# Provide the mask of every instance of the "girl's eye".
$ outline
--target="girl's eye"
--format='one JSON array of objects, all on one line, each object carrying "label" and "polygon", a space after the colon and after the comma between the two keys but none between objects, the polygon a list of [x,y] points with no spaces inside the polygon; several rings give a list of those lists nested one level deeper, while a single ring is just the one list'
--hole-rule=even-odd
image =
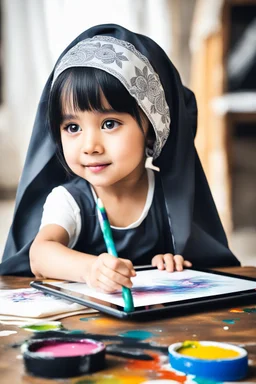
[{"label": "girl's eye", "polygon": [[120,123],[114,120],[107,120],[103,123],[102,128],[102,129],[111,130],[118,127],[120,124]]},{"label": "girl's eye", "polygon": [[66,131],[70,134],[74,134],[80,131],[81,131],[81,129],[79,125],[75,124],[71,124],[67,126],[63,129]]}]

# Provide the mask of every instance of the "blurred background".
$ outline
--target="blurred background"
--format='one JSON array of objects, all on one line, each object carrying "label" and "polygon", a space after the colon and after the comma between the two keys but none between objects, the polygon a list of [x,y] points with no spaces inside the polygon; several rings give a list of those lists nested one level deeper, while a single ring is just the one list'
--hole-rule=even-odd
[{"label": "blurred background", "polygon": [[24,162],[38,102],[44,85],[56,60],[64,48],[82,31],[94,25],[114,22],[134,31],[150,36],[164,49],[180,73],[183,83],[194,91],[197,99],[199,111],[196,145],[232,250],[244,265],[256,265],[256,0],[62,0],[0,0],[0,202],[0,261],[13,213],[16,189]]}]

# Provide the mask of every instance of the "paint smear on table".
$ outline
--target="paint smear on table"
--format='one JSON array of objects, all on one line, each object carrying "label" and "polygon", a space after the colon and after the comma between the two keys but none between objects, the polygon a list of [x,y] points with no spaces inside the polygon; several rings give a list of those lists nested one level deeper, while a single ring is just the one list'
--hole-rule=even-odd
[{"label": "paint smear on table", "polygon": [[35,332],[42,332],[54,330],[58,330],[62,328],[62,323],[59,321],[54,321],[46,323],[41,322],[37,324],[31,324],[23,325],[19,328],[22,328],[28,331]]},{"label": "paint smear on table", "polygon": [[[160,379],[161,380],[151,380],[143,382],[143,384],[177,384],[177,381],[169,380],[170,379],[165,380],[164,378],[164,380]],[[185,383],[187,384],[187,382]]]},{"label": "paint smear on table", "polygon": [[230,324],[235,324],[235,322],[240,320],[240,318],[235,318],[233,319],[227,319],[221,320],[225,323]]},{"label": "paint smear on table", "polygon": [[198,384],[223,384],[223,383],[218,381],[218,382],[208,379],[204,378],[201,378],[195,377],[192,382]]},{"label": "paint smear on table", "polygon": [[176,381],[178,383],[185,383],[186,379],[187,378],[185,374],[179,374],[172,370],[171,369],[171,368],[168,363],[168,368],[163,366],[161,357],[158,354],[152,353],[149,354],[153,357],[153,360],[149,361],[145,361],[133,360],[128,361],[126,368],[132,371],[138,370],[136,371],[138,371],[142,370],[147,372],[150,371],[155,372],[155,373],[159,379],[168,379]]},{"label": "paint smear on table", "polygon": [[134,376],[119,374],[117,373],[116,375],[110,374],[99,375],[99,374],[89,376],[91,377],[87,379],[76,380],[72,380],[72,384],[140,384],[144,383],[147,379],[143,376],[135,375]]},{"label": "paint smear on table", "polygon": [[251,307],[242,309],[238,308],[234,308],[229,311],[232,313],[256,313],[256,307]]},{"label": "paint smear on table", "polygon": [[98,315],[97,317],[93,317],[87,316],[89,317],[85,317],[78,319],[81,321],[85,321],[83,322],[94,320],[98,320],[99,319]]},{"label": "paint smear on table", "polygon": [[251,307],[253,308],[245,308],[243,311],[246,313],[256,313],[256,307]]},{"label": "paint smear on table", "polygon": [[119,334],[119,336],[130,338],[133,338],[143,340],[147,339],[153,336],[151,332],[142,330],[129,330],[131,331],[124,332]]}]

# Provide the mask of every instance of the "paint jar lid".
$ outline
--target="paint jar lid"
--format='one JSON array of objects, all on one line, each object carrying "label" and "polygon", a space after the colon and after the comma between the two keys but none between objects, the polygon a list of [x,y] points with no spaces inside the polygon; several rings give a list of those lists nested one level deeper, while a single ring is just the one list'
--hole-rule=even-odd
[{"label": "paint jar lid", "polygon": [[96,341],[92,339],[80,338],[68,338],[54,337],[56,338],[39,339],[31,340],[26,342],[21,346],[21,350],[27,372],[35,376],[46,378],[67,378],[82,375],[103,369],[105,364],[105,345],[101,342]]},{"label": "paint jar lid", "polygon": [[247,351],[244,349],[230,344],[211,341],[187,341],[183,343],[177,343],[170,345],[168,349],[169,355],[169,361],[172,367],[173,368],[184,373],[207,379],[218,381],[232,381],[239,380],[245,377],[248,371],[248,358]]}]

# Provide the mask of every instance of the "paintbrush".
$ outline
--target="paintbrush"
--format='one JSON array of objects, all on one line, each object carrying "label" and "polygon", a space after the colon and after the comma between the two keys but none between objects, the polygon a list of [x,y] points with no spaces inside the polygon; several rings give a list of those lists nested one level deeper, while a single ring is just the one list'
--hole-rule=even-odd
[{"label": "paintbrush", "polygon": [[[118,257],[114,242],[110,225],[107,216],[106,211],[101,200],[98,197],[97,202],[97,207],[99,215],[100,224],[104,239],[107,249],[108,253],[114,256],[114,257]],[[124,302],[124,311],[126,312],[130,312],[134,311],[134,306],[132,294],[130,289],[126,287],[122,286],[122,295]]]}]

